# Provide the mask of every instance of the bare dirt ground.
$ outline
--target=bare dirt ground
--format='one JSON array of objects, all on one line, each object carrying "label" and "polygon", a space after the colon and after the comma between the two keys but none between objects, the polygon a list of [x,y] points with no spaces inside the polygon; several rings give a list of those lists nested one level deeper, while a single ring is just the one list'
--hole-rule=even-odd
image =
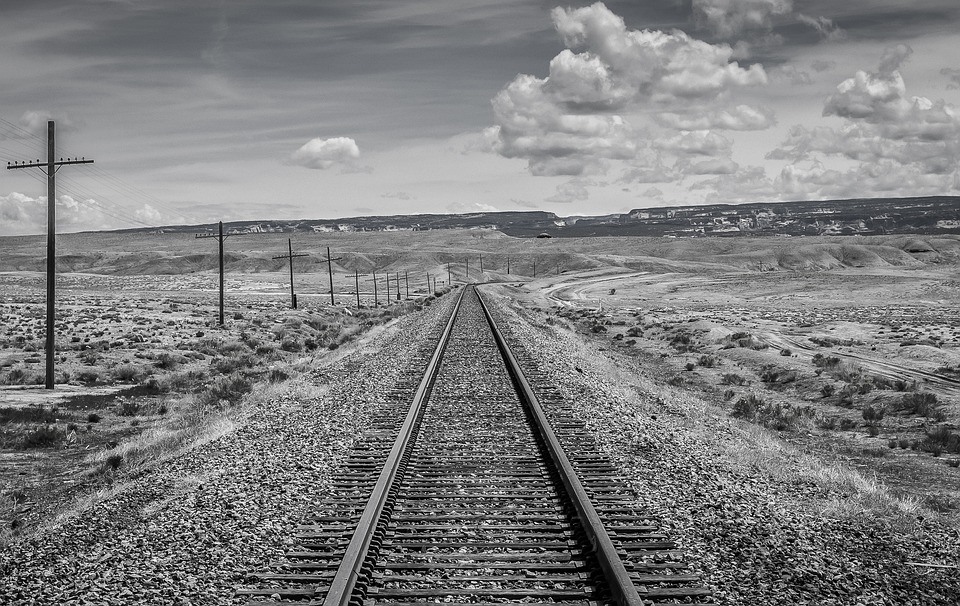
[{"label": "bare dirt ground", "polygon": [[240,401],[260,385],[278,383],[306,370],[361,333],[417,306],[411,302],[360,310],[320,304],[327,300],[317,293],[299,295],[299,310],[292,310],[283,274],[262,274],[251,280],[233,278],[226,283],[225,326],[218,325],[216,275],[162,276],[109,276],[90,274],[59,275],[55,390],[43,389],[45,353],[43,278],[29,272],[0,273],[0,469],[0,539],[5,540],[24,534],[66,508],[76,499],[112,484],[117,477],[228,429],[247,413]]},{"label": "bare dirt ground", "polygon": [[[285,252],[288,234],[259,234],[228,241],[225,328],[216,326],[216,257],[208,240],[201,249],[192,235],[156,235],[148,242],[126,234],[65,235],[59,264],[57,390],[43,391],[43,239],[0,237],[0,541],[20,540],[64,510],[83,506],[90,494],[225,434],[235,435],[272,385],[301,376],[338,354],[338,346],[430,301],[427,281],[503,281],[504,291],[546,326],[566,330],[598,359],[611,354],[633,362],[652,403],[677,401],[686,393],[711,415],[746,429],[724,433],[727,448],[751,467],[797,460],[820,475],[791,479],[791,495],[830,477],[828,515],[855,530],[862,527],[850,517],[865,511],[856,489],[835,488],[851,469],[870,493],[918,526],[931,520],[960,529],[960,238],[830,238],[678,239],[654,238],[513,239],[493,231],[295,235],[294,248],[312,254],[295,267],[300,310],[290,310],[287,265],[270,257]],[[332,247],[337,305],[329,305],[320,243]],[[381,305],[386,272],[391,275],[391,308],[371,308],[375,270]],[[682,439],[692,449],[703,436],[692,431]],[[355,309],[357,273],[365,309]],[[958,561],[931,563],[954,571]],[[399,276],[404,302],[395,304]],[[700,417],[687,415],[682,422],[690,426]],[[669,520],[670,502],[658,505]],[[593,381],[579,374],[572,383]],[[413,301],[405,302],[408,282]]]},{"label": "bare dirt ground", "polygon": [[667,382],[702,395],[727,413],[768,426],[784,440],[802,449],[869,472],[895,492],[913,498],[929,509],[960,521],[960,441],[956,437],[960,416],[960,290],[955,262],[919,268],[845,268],[807,272],[787,271],[655,273],[614,269],[566,274],[524,284],[516,293],[543,309],[551,309],[578,331],[606,342],[608,348],[645,355]]}]

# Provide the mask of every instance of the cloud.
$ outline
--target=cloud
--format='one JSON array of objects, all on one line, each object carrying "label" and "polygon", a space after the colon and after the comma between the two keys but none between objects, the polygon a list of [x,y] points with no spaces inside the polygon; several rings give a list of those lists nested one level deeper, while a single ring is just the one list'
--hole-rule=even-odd
[{"label": "cloud", "polygon": [[589,195],[586,185],[594,185],[593,182],[580,179],[573,179],[557,186],[555,195],[545,198],[545,202],[558,203],[564,203],[581,202],[587,200]]},{"label": "cloud", "polygon": [[946,87],[949,89],[956,89],[960,88],[960,69],[946,68],[942,68],[939,73],[949,79],[951,83]]},{"label": "cloud", "polygon": [[722,39],[732,39],[749,32],[768,32],[772,27],[774,17],[791,13],[793,8],[792,0],[692,0],[692,6],[694,20],[698,27],[708,30]]},{"label": "cloud", "polygon": [[910,57],[913,53],[913,49],[909,45],[903,44],[897,44],[897,45],[886,48],[881,58],[879,66],[879,73],[882,75],[888,75],[899,69]]},{"label": "cloud", "polygon": [[784,65],[770,71],[770,75],[771,79],[778,82],[786,82],[793,85],[803,86],[812,85],[813,80],[809,73],[794,66],[790,65]]},{"label": "cloud", "polygon": [[681,169],[685,175],[728,175],[737,173],[740,167],[736,162],[729,158],[714,158],[697,162],[684,162]]},{"label": "cloud", "polygon": [[798,21],[815,29],[823,39],[833,41],[844,39],[847,32],[838,26],[830,19],[822,16],[814,18],[800,13],[797,16]]},{"label": "cloud", "polygon": [[721,135],[708,130],[682,132],[674,136],[654,142],[653,146],[658,149],[672,152],[679,155],[720,156],[728,156],[732,148],[732,141]]},{"label": "cloud", "polygon": [[654,187],[650,187],[644,191],[642,195],[649,198],[655,198],[662,197],[664,192],[658,188]]},{"label": "cloud", "polygon": [[836,65],[836,61],[830,60],[814,60],[811,64],[812,69],[817,72],[822,72],[833,69]]},{"label": "cloud", "polygon": [[768,178],[763,168],[755,166],[740,167],[736,172],[718,175],[713,178],[699,181],[690,186],[690,190],[708,190],[703,203],[728,203],[743,202],[778,198],[779,194],[773,181]]},{"label": "cloud", "polygon": [[482,212],[498,212],[499,209],[489,204],[478,202],[465,202],[459,201],[451,203],[446,206],[446,210],[455,214],[462,214]]},{"label": "cloud", "polygon": [[827,169],[821,162],[814,162],[808,165],[796,164],[785,166],[776,180],[777,189],[791,199],[860,198],[869,195],[904,196],[916,196],[941,194],[950,189],[952,178],[939,175],[927,174],[915,167],[905,166],[891,162],[864,164],[848,170]]},{"label": "cloud", "polygon": [[406,201],[416,199],[415,197],[408,193],[403,191],[395,191],[397,192],[392,192],[381,194],[380,198],[389,198],[401,200]]},{"label": "cloud", "polygon": [[[57,197],[57,231],[62,232],[127,228],[134,226],[142,226],[137,221],[154,225],[159,222],[159,213],[148,205],[133,213],[133,219],[125,219],[113,213],[105,214],[103,205],[91,198],[79,200],[67,195],[62,195]],[[35,198],[16,192],[4,196],[0,194],[0,220],[3,224],[5,234],[12,235],[39,234],[46,232],[47,205],[45,196]]]},{"label": "cloud", "polygon": [[160,212],[150,205],[145,203],[141,208],[134,211],[134,217],[142,223],[149,225],[161,225],[163,218]]},{"label": "cloud", "polygon": [[75,132],[80,127],[65,113],[54,113],[44,110],[31,110],[23,113],[19,120],[19,125],[30,134],[46,138],[49,120],[54,120],[56,123],[56,129],[57,133],[70,132]]},{"label": "cloud", "polygon": [[[766,158],[791,160],[793,164],[785,168],[778,181],[784,192],[791,195],[835,196],[882,194],[893,192],[904,195],[944,192],[953,187],[960,165],[960,110],[944,101],[908,95],[904,81],[898,69],[913,51],[907,45],[899,45],[885,50],[876,72],[858,71],[853,77],[843,81],[824,103],[823,115],[841,118],[844,122],[839,128],[794,126],[783,143]],[[857,163],[855,167],[844,171],[824,168],[821,160],[828,157],[841,157]],[[803,161],[811,162],[811,166],[802,166]]]},{"label": "cloud", "polygon": [[348,137],[336,137],[328,139],[314,138],[302,146],[290,156],[290,161],[297,165],[313,169],[326,169],[338,164],[350,166],[360,155],[360,151],[355,141]]},{"label": "cloud", "polygon": [[656,120],[661,124],[677,130],[705,130],[714,129],[742,131],[764,130],[776,124],[773,112],[768,108],[739,105],[733,108],[724,110],[682,114],[667,112],[657,115]]},{"label": "cloud", "polygon": [[758,63],[745,69],[732,59],[733,51],[728,45],[713,45],[694,39],[679,30],[674,32],[628,30],[623,20],[601,3],[578,9],[555,8],[551,14],[555,27],[567,47],[552,59],[546,79],[521,73],[492,100],[496,126],[494,150],[505,157],[527,159],[532,174],[579,176],[604,172],[608,160],[632,160],[645,146],[645,129],[631,123],[624,115],[632,109],[664,108],[675,114],[716,101],[731,89],[767,83],[766,73]]}]

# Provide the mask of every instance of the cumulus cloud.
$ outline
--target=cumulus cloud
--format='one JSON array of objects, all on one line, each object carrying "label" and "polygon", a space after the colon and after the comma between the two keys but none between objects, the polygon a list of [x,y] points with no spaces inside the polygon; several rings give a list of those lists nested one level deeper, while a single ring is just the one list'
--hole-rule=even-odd
[{"label": "cumulus cloud", "polygon": [[[771,159],[787,159],[794,163],[784,169],[778,181],[784,192],[795,196],[800,194],[845,196],[851,194],[847,187],[860,187],[859,195],[890,192],[917,193],[943,192],[953,187],[960,164],[960,110],[944,101],[908,95],[904,81],[898,69],[912,52],[909,46],[899,45],[885,50],[876,72],[858,71],[853,77],[843,81],[824,103],[823,115],[844,119],[840,128],[793,126],[785,142],[766,156]],[[857,163],[854,168],[842,172],[824,167],[820,159],[833,156],[842,157]],[[811,162],[811,166],[800,166],[803,161]]]},{"label": "cumulus cloud", "polygon": [[[740,87],[765,84],[768,79],[761,65],[744,68],[732,60],[733,50],[727,45],[712,45],[689,37],[685,32],[640,31],[628,30],[623,20],[600,2],[587,7],[575,9],[556,8],[551,13],[554,25],[567,47],[551,60],[547,78],[520,74],[492,100],[496,125],[494,150],[506,157],[527,159],[530,171],[536,175],[587,175],[605,171],[608,160],[632,160],[642,151],[645,129],[623,117],[631,108],[662,108],[674,113],[716,101],[730,90]],[[739,108],[728,113],[735,123]],[[721,121],[725,118],[718,112],[715,117]]]},{"label": "cumulus cloud", "polygon": [[732,141],[724,136],[708,130],[682,132],[672,137],[659,140],[653,143],[655,148],[672,152],[679,155],[722,156],[728,156],[732,148]]},{"label": "cumulus cloud", "polygon": [[313,169],[326,169],[336,165],[342,165],[349,166],[360,157],[360,151],[355,141],[348,137],[335,137],[330,139],[314,138],[303,145],[290,156],[290,161],[297,165]]},{"label": "cumulus cloud", "polygon": [[658,115],[656,119],[661,124],[677,130],[704,130],[715,129],[741,131],[764,130],[776,124],[772,110],[762,107],[754,107],[742,104],[731,109],[692,113],[681,113],[665,112]]},{"label": "cumulus cloud", "polygon": [[[47,204],[45,196],[35,198],[15,191],[7,195],[0,195],[0,220],[5,235],[39,234],[46,232]],[[76,199],[68,195],[62,195],[57,197],[57,231],[70,231],[114,229],[131,227],[131,222],[104,213],[103,206],[94,199]],[[134,212],[134,217],[143,223],[156,224],[160,216],[149,204]]]},{"label": "cumulus cloud", "polygon": [[774,17],[790,14],[793,8],[792,0],[693,0],[692,5],[694,20],[698,27],[708,30],[720,38],[731,39],[752,31],[766,32],[772,28]]}]

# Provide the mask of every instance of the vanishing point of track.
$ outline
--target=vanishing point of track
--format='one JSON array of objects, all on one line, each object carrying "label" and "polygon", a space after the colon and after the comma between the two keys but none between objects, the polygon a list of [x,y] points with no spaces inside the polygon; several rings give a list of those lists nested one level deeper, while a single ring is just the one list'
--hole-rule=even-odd
[{"label": "vanishing point of track", "polygon": [[708,594],[686,570],[679,551],[635,503],[634,495],[582,427],[567,411],[570,406],[533,373],[534,390],[474,287],[463,290],[438,342],[426,345],[411,365],[409,383],[396,386],[316,506],[314,514],[295,532],[298,545],[273,572],[257,575],[258,587],[239,591],[257,604],[289,604],[395,606],[434,604],[560,603],[570,605],[695,603]]}]

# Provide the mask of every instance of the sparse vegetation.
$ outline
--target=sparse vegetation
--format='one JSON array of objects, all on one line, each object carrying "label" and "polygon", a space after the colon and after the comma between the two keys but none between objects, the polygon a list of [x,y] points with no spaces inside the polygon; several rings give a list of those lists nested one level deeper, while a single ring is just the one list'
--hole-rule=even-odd
[{"label": "sparse vegetation", "polygon": [[929,392],[915,392],[905,394],[900,400],[897,405],[898,410],[907,414],[921,416],[939,421],[945,419],[943,411],[939,408],[937,395]]},{"label": "sparse vegetation", "polygon": [[720,384],[725,385],[733,385],[742,386],[750,382],[744,377],[738,374],[734,373],[725,373],[721,378]]}]

